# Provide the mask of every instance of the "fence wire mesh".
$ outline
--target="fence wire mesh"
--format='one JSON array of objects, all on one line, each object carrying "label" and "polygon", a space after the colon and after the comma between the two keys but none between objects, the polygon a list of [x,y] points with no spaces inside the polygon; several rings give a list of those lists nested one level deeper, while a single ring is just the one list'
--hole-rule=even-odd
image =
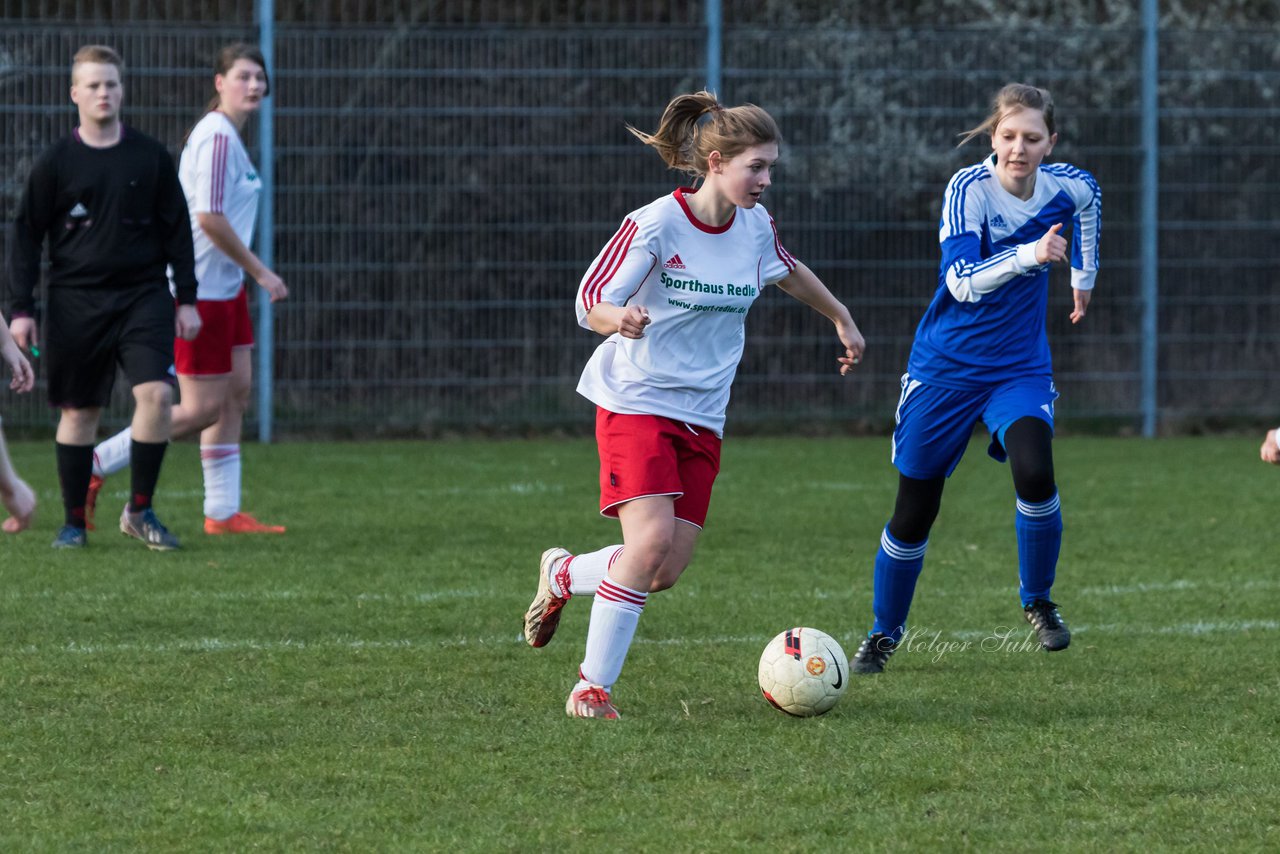
[{"label": "fence wire mesh", "polygon": [[[431,435],[444,430],[590,428],[590,406],[573,392],[578,373],[597,340],[574,322],[571,302],[580,275],[625,214],[680,182],[623,125],[653,128],[670,97],[705,84],[706,35],[700,3],[279,3],[275,35],[275,259],[293,295],[276,309],[275,430],[284,434]],[[1052,156],[1092,170],[1104,190],[1103,270],[1088,320],[1072,328],[1067,271],[1055,272],[1048,324],[1064,418],[1130,427],[1139,423],[1141,326],[1139,243],[1141,33],[1121,14],[1109,26],[907,27],[867,19],[866,4],[846,1],[791,9],[730,3],[724,13],[722,89],[726,103],[760,103],[777,117],[785,137],[783,162],[766,200],[787,246],[850,304],[871,348],[859,378],[841,381],[835,374],[836,341],[827,322],[775,291],[759,301],[748,319],[748,344],[730,410],[731,430],[882,428],[890,421],[915,324],[936,288],[938,215],[943,187],[954,170],[983,157],[984,143],[955,148],[957,134],[980,121],[996,88],[1016,78],[1049,88],[1057,98],[1060,141]],[[1277,251],[1277,25],[1212,30],[1179,28],[1176,20],[1160,33],[1160,408],[1166,426],[1273,414],[1280,349],[1280,299],[1271,283]],[[211,94],[211,57],[228,40],[257,38],[249,0],[119,3],[8,1],[0,45],[0,191],[9,220],[34,157],[76,123],[67,95],[69,58],[84,43],[111,43],[126,59],[126,121],[176,148]],[[6,423],[38,427],[52,422],[39,390],[35,399],[6,399]],[[127,418],[127,395],[119,389],[108,420]]]}]

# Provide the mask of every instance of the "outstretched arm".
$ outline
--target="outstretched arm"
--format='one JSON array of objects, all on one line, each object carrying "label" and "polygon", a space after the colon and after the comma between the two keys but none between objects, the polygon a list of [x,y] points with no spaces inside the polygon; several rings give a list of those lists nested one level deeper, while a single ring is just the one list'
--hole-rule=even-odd
[{"label": "outstretched arm", "polygon": [[860,362],[865,350],[865,341],[847,308],[836,299],[816,275],[802,262],[797,261],[791,273],[777,283],[780,288],[796,299],[806,304],[832,321],[836,328],[837,334],[846,352],[836,360],[840,363],[840,375],[846,375]]}]

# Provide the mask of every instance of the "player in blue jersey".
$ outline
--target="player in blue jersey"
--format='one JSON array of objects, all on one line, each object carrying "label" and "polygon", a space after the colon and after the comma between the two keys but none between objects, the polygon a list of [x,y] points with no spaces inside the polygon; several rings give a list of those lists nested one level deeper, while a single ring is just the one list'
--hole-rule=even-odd
[{"label": "player in blue jersey", "polygon": [[[1091,174],[1067,164],[1044,164],[1056,141],[1053,101],[1044,89],[1013,83],[998,91],[988,120],[963,135],[962,144],[980,135],[991,135],[993,155],[954,174],[944,194],[939,232],[942,254],[937,291],[918,326],[895,417],[892,458],[901,475],[894,512],[882,535],[874,566],[874,625],[851,662],[855,673],[879,673],[903,636],[908,613],[946,480],[963,456],[976,422],[983,421],[991,434],[990,456],[1010,463],[1016,497],[1015,520],[1023,611],[1045,650],[1066,649],[1071,634],[1050,597],[1063,531],[1052,454],[1055,390],[1045,326],[1050,263],[1070,259],[1074,294],[1073,324],[1084,318],[1097,272],[1101,193]],[[1071,246],[1060,232],[1070,224]]]}]

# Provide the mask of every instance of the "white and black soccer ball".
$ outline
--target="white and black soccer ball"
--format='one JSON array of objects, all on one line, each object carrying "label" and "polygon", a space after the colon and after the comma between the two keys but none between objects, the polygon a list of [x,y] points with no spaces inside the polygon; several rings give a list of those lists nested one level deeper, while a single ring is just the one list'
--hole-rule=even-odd
[{"label": "white and black soccer ball", "polygon": [[760,658],[758,670],[759,686],[764,697],[772,706],[789,715],[805,717],[823,714],[833,707],[847,688],[849,673],[847,658],[839,643],[822,631],[806,627],[794,627],[780,633],[769,642]]}]

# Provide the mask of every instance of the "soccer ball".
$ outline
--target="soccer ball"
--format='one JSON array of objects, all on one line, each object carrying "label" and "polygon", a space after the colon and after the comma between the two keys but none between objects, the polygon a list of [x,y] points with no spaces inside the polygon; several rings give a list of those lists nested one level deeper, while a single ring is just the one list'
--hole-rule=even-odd
[{"label": "soccer ball", "polygon": [[809,627],[795,627],[778,634],[765,648],[759,662],[758,681],[763,696],[772,706],[789,715],[805,717],[823,714],[834,706],[847,687],[849,672],[846,656],[838,642],[824,632]]}]

